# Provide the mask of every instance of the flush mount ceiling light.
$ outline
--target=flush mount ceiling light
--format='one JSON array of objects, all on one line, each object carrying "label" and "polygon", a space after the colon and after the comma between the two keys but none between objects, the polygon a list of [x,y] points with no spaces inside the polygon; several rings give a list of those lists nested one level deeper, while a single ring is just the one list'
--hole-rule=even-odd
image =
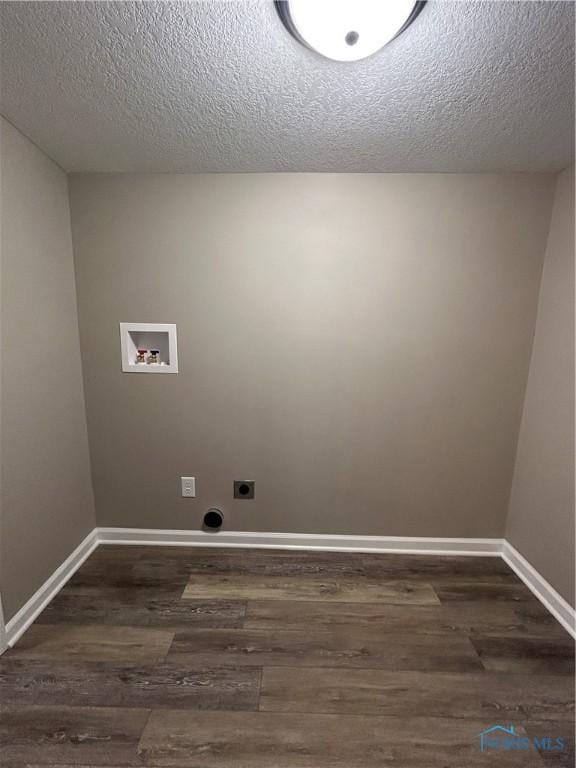
[{"label": "flush mount ceiling light", "polygon": [[420,13],[426,3],[412,0],[275,0],[275,6],[282,21],[290,33],[301,43],[328,58],[340,61],[354,61],[370,56],[404,31]]}]

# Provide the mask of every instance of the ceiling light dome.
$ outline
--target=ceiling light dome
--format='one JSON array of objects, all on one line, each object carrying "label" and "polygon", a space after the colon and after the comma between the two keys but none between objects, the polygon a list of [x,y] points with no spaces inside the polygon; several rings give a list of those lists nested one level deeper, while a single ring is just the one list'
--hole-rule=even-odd
[{"label": "ceiling light dome", "polygon": [[376,52],[406,29],[421,11],[425,3],[412,0],[275,0],[275,5],[282,21],[290,33],[301,43],[330,59],[341,61],[353,61],[365,58]]}]

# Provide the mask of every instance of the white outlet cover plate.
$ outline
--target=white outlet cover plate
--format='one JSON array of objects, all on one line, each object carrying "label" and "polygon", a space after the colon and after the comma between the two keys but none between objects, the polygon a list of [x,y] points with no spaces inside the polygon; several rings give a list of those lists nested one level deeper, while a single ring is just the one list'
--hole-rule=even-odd
[{"label": "white outlet cover plate", "polygon": [[182,497],[193,498],[196,496],[195,477],[181,477],[181,483]]}]

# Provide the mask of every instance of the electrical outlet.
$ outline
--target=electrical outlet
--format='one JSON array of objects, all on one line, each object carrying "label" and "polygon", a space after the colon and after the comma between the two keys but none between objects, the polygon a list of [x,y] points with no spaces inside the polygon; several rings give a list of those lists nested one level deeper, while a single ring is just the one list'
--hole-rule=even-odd
[{"label": "electrical outlet", "polygon": [[193,498],[196,496],[195,479],[194,477],[181,477],[181,485],[182,497]]},{"label": "electrical outlet", "polygon": [[234,481],[234,487],[233,485],[234,495],[234,499],[254,499],[255,495],[255,481],[250,481],[241,480],[237,481]]}]

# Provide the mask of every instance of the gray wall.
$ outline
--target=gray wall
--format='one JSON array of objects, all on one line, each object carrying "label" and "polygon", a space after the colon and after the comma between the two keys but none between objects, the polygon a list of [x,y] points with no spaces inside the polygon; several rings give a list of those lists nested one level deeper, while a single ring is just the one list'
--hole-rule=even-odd
[{"label": "gray wall", "polygon": [[66,176],[57,166],[7,122],[0,118],[2,293],[2,397],[1,401],[2,469],[0,580],[6,620],[10,619],[95,526],[80,359],[67,181]]},{"label": "gray wall", "polygon": [[[168,528],[199,528],[202,511],[214,503],[226,509],[228,529],[245,530],[439,536],[499,536],[503,534],[536,313],[538,291],[555,178],[545,175],[438,175],[270,174],[266,175],[72,175],[71,200],[83,363],[98,523],[104,525]],[[160,376],[121,373],[118,322],[177,322],[181,374]],[[232,479],[256,479],[256,501],[232,501]],[[179,497],[179,476],[197,476],[198,499]]]},{"label": "gray wall", "polygon": [[574,606],[575,501],[574,496],[574,256],[574,170],[573,166],[558,177],[539,300],[537,323],[524,408],[507,525],[507,538],[564,597]]}]

